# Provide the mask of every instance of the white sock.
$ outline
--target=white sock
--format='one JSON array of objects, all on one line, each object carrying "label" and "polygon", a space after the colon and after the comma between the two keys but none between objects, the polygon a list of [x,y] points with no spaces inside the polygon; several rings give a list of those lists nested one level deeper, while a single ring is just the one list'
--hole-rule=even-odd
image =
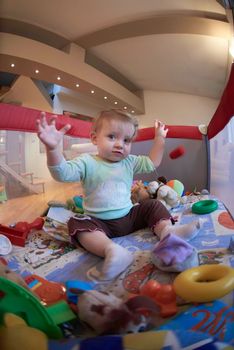
[{"label": "white sock", "polygon": [[133,257],[131,253],[126,249],[117,244],[113,243],[111,243],[107,248],[105,252],[104,265],[103,265],[101,278],[104,279],[113,279],[125,270],[126,270],[129,265],[133,262]]},{"label": "white sock", "polygon": [[156,226],[155,232],[159,239],[162,240],[165,236],[169,234],[169,233],[174,234],[187,241],[188,241],[194,238],[198,233],[201,228],[201,224],[200,220],[198,220],[187,224],[179,225],[174,225],[170,224],[164,225],[165,226],[159,224],[158,227]]}]

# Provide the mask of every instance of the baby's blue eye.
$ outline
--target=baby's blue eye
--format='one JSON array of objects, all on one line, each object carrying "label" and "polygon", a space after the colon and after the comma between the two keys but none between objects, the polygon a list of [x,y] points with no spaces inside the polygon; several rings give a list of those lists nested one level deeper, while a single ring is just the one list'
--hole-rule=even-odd
[{"label": "baby's blue eye", "polygon": [[114,140],[115,138],[115,136],[111,134],[109,135],[108,136],[108,137],[110,140]]},{"label": "baby's blue eye", "polygon": [[127,138],[123,140],[125,141],[124,142],[127,144],[129,144],[131,141],[131,139]]}]

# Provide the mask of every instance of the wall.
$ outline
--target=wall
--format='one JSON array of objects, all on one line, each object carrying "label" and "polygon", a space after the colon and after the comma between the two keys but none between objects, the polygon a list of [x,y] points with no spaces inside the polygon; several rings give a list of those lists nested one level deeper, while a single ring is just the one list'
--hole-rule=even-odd
[{"label": "wall", "polygon": [[[4,102],[20,102],[22,106],[38,109],[45,111],[52,112],[52,108],[47,99],[43,95],[35,84],[31,78],[20,76],[16,81],[9,92],[4,99]],[[36,134],[30,133],[25,133],[25,171],[29,172],[33,172],[36,177],[47,178],[51,177],[47,169],[45,153],[40,153],[40,149],[39,140]],[[16,151],[12,148],[8,148],[13,152]]]},{"label": "wall", "polygon": [[[146,113],[142,115],[137,116],[140,127],[152,127],[154,119],[159,119],[163,121],[167,124],[176,125],[198,125],[203,124],[208,125],[210,120],[215,112],[220,100],[203,97],[169,92],[155,91],[145,91],[143,95],[145,104]],[[60,88],[54,99],[54,112],[62,114],[64,109],[72,112],[84,114],[95,117],[104,107],[95,102],[94,99],[88,99],[87,97],[64,88]],[[106,109],[110,108],[106,105]]]},{"label": "wall", "polygon": [[97,102],[96,104],[94,99],[89,99],[83,95],[77,92],[77,93],[73,92],[72,90],[57,86],[55,86],[54,90],[55,96],[53,102],[53,109],[54,113],[63,114],[63,110],[68,111],[85,115],[93,117],[96,117],[98,113],[102,110],[103,110],[103,106],[100,106]]},{"label": "wall", "polygon": [[208,125],[219,103],[219,100],[203,97],[169,92],[151,91],[144,91],[145,107],[145,115],[139,116],[140,122],[141,127],[147,127],[152,126],[152,122],[155,118],[161,120],[167,124],[176,125],[197,125],[204,124]]}]

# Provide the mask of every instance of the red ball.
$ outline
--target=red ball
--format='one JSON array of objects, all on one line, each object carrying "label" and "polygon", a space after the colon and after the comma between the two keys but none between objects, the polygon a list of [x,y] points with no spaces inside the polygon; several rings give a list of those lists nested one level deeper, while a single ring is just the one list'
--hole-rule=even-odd
[{"label": "red ball", "polygon": [[185,151],[184,147],[182,146],[180,146],[176,148],[169,153],[169,157],[172,159],[175,159],[180,157],[184,155]]}]

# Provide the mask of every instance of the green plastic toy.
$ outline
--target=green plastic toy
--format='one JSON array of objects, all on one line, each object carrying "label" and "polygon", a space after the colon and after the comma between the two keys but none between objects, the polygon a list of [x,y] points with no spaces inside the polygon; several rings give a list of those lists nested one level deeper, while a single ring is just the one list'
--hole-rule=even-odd
[{"label": "green plastic toy", "polygon": [[217,201],[213,200],[202,200],[197,202],[192,205],[192,212],[198,214],[206,214],[210,213],[214,211],[218,208],[218,204]]},{"label": "green plastic toy", "polygon": [[3,324],[3,318],[5,313],[12,313],[17,315],[24,319],[26,323],[30,326],[38,329],[45,333],[50,339],[58,339],[63,337],[62,331],[58,325],[76,318],[76,316],[65,301],[61,301],[48,307],[44,307],[39,300],[29,291],[13,282],[1,277],[0,278],[0,323]]}]

